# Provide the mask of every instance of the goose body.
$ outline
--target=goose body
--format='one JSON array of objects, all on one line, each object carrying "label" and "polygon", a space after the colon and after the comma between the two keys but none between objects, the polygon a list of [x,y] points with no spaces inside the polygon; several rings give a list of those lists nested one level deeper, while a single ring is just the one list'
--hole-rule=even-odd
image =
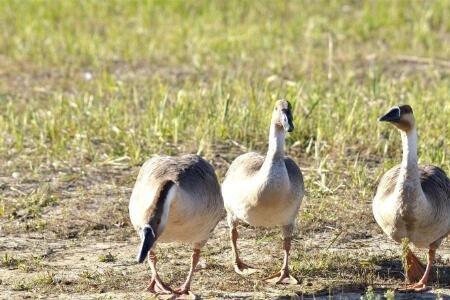
[{"label": "goose body", "polygon": [[291,224],[296,217],[301,204],[301,200],[304,193],[303,184],[298,183],[303,182],[301,171],[293,160],[287,157],[272,163],[269,170],[262,169],[264,163],[265,157],[255,152],[251,152],[242,155],[235,159],[227,172],[226,179],[223,184],[223,195],[226,200],[225,207],[231,218],[242,221],[253,226],[268,227],[284,226]]},{"label": "goose body", "polygon": [[409,249],[407,255],[408,267],[406,271],[407,278],[412,282],[417,281],[406,288],[406,290],[422,291],[427,289],[427,283],[436,251],[442,241],[450,232],[450,180],[441,168],[434,166],[419,166],[417,154],[417,133],[412,108],[407,105],[392,108],[387,114],[380,118],[380,121],[390,122],[398,128],[401,134],[403,152],[402,163],[388,171],[382,178],[379,184],[373,202],[373,213],[375,219],[385,234],[400,244],[406,237],[414,246],[429,249],[427,265],[425,270],[415,255]]},{"label": "goose body", "polygon": [[410,242],[419,248],[427,248],[432,244],[439,246],[441,240],[449,234],[450,230],[450,181],[443,170],[438,167],[427,165],[419,168],[420,184],[421,188],[414,189],[410,192],[405,188],[397,190],[396,185],[400,175],[401,167],[402,166],[398,165],[387,172],[381,179],[373,204],[373,211],[375,219],[385,233],[394,240],[400,244],[403,238],[408,238]]},{"label": "goose body", "polygon": [[299,168],[294,161],[284,155],[285,132],[293,131],[292,117],[290,105],[287,101],[281,100],[276,103],[271,122],[269,138],[269,145],[266,157],[253,152],[244,154],[235,159],[229,169],[222,185],[222,190],[228,223],[230,227],[230,234],[234,256],[234,264],[236,272],[244,275],[253,272],[253,269],[240,260],[237,248],[237,223],[243,222],[256,227],[281,227],[284,240],[284,249],[285,255],[282,270],[273,276],[275,283],[295,283],[296,279],[289,275],[288,260],[292,235],[295,223],[304,193],[303,177]]},{"label": "goose body", "polygon": [[141,168],[130,199],[129,208],[131,222],[141,238],[141,244],[137,261],[142,262],[149,252],[150,262],[153,274],[149,289],[153,292],[161,291],[169,293],[173,292],[160,281],[155,268],[156,258],[152,250],[156,243],[181,242],[193,244],[194,250],[190,274],[184,285],[175,292],[179,294],[187,293],[189,290],[192,273],[198,260],[200,249],[206,242],[210,234],[224,214],[223,202],[219,184],[213,168],[207,161],[196,155],[186,155],[179,157],[159,156],[148,160]]}]

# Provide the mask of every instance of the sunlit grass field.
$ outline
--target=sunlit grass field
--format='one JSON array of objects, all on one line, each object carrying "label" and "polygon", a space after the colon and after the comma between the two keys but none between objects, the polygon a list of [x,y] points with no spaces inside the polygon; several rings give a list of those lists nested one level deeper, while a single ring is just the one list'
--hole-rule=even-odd
[{"label": "sunlit grass field", "polygon": [[[377,122],[378,117],[395,104],[411,104],[418,124],[420,162],[437,164],[450,173],[450,1],[280,1],[17,1],[4,0],[0,5],[0,187],[0,217],[5,221],[0,229],[0,235],[54,234],[58,239],[67,240],[74,229],[60,222],[77,210],[104,226],[106,232],[120,222],[123,236],[134,234],[128,224],[127,205],[129,194],[139,166],[153,154],[199,153],[212,160],[221,179],[229,163],[239,154],[251,150],[265,152],[272,106],[278,98],[287,98],[293,105],[295,129],[287,138],[286,150],[302,167],[308,192],[299,220],[299,235],[314,240],[316,233],[330,230],[331,241],[362,233],[381,234],[372,218],[370,203],[378,180],[385,171],[401,160],[400,135],[391,127]],[[293,265],[298,275],[319,276],[327,289],[341,273],[329,264],[304,265],[301,261],[338,254],[307,253],[308,259],[299,254]],[[78,220],[79,238],[100,230],[90,223]],[[104,192],[98,201],[92,203],[90,191],[97,188]],[[69,198],[66,194],[68,182],[72,182],[74,191]],[[273,237],[256,236],[263,244]],[[356,272],[342,265],[343,272]],[[296,292],[309,288],[301,286]]]}]

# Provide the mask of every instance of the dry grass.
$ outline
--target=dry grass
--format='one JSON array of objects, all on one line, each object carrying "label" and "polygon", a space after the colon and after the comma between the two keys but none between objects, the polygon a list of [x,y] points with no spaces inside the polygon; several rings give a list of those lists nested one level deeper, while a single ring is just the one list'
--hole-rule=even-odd
[{"label": "dry grass", "polygon": [[[373,299],[402,283],[401,246],[391,243],[381,233],[373,219],[370,204],[379,176],[400,160],[399,136],[394,129],[377,124],[376,118],[394,104],[407,102],[413,106],[419,125],[421,162],[439,165],[449,172],[450,96],[450,1],[265,1],[256,3],[251,1],[83,1],[21,1],[7,0],[0,8],[0,154],[0,297],[13,298],[31,297],[97,299],[150,298],[142,289],[148,277],[146,268],[133,264],[137,238],[129,224],[127,207],[132,185],[142,161],[155,154],[200,153],[212,162],[222,179],[231,160],[248,150],[265,151],[271,106],[276,98],[285,97],[293,102],[296,131],[287,138],[287,153],[301,165],[308,192],[299,218],[291,268],[302,284],[294,287],[274,287],[263,284],[258,278],[279,268],[281,258],[279,233],[275,230],[240,229],[243,258],[263,268],[261,276],[243,278],[233,273],[229,260],[228,234],[222,221],[203,252],[202,269],[196,273],[193,288],[204,297],[235,297],[264,298],[297,294],[305,296],[336,295],[351,292]],[[186,246],[162,245],[160,267],[166,281],[180,285],[187,271],[190,249]],[[448,288],[450,251],[448,243],[443,243],[433,285],[437,288]]]}]

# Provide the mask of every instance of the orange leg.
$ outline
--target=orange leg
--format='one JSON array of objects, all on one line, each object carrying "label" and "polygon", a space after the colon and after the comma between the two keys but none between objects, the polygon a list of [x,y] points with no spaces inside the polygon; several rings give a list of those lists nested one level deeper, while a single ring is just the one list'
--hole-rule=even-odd
[{"label": "orange leg", "polygon": [[[198,263],[200,256],[200,249],[196,248],[195,248],[191,257],[191,264],[189,273],[186,280],[183,285],[174,291],[176,294],[183,295],[189,295],[191,282],[192,280],[193,274]],[[192,295],[195,299],[195,295],[192,294]]]},{"label": "orange leg", "polygon": [[422,277],[419,281],[419,282],[411,284],[400,290],[404,291],[408,291],[421,292],[431,289],[427,285],[431,271],[436,252],[436,250],[430,248],[428,254],[427,261],[427,265],[424,273]]},{"label": "orange leg", "polygon": [[416,255],[409,248],[407,249],[406,258],[406,264],[407,264],[405,272],[406,278],[409,284],[410,283],[415,283],[419,281],[422,277],[425,272],[425,267]]},{"label": "orange leg", "polygon": [[290,274],[288,262],[289,262],[289,254],[291,247],[291,238],[289,237],[285,237],[283,242],[284,258],[282,267],[280,271],[280,272],[274,274],[264,279],[268,282],[270,283],[281,284],[298,284],[298,281],[292,276]]},{"label": "orange leg", "polygon": [[236,272],[237,273],[241,275],[248,275],[253,273],[257,271],[257,269],[246,264],[239,258],[239,252],[237,248],[238,231],[236,227],[233,223],[231,230],[230,231],[231,244],[234,256],[234,268]]},{"label": "orange leg", "polygon": [[150,282],[147,288],[148,291],[155,294],[168,294],[172,293],[172,290],[166,285],[162,282],[156,270],[156,265],[157,259],[155,254],[153,251],[149,251],[148,259],[152,273],[152,277]]}]

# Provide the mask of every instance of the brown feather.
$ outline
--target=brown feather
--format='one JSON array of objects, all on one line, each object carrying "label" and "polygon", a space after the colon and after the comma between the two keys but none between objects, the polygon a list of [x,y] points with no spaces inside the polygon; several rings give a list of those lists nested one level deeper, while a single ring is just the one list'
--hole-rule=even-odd
[{"label": "brown feather", "polygon": [[[447,208],[450,213],[450,180],[442,169],[438,167],[429,165],[419,167],[421,186],[425,195],[437,214],[445,208]],[[397,165],[384,174],[378,186],[377,193],[382,192],[384,197],[394,192],[400,170],[400,165]]]}]

